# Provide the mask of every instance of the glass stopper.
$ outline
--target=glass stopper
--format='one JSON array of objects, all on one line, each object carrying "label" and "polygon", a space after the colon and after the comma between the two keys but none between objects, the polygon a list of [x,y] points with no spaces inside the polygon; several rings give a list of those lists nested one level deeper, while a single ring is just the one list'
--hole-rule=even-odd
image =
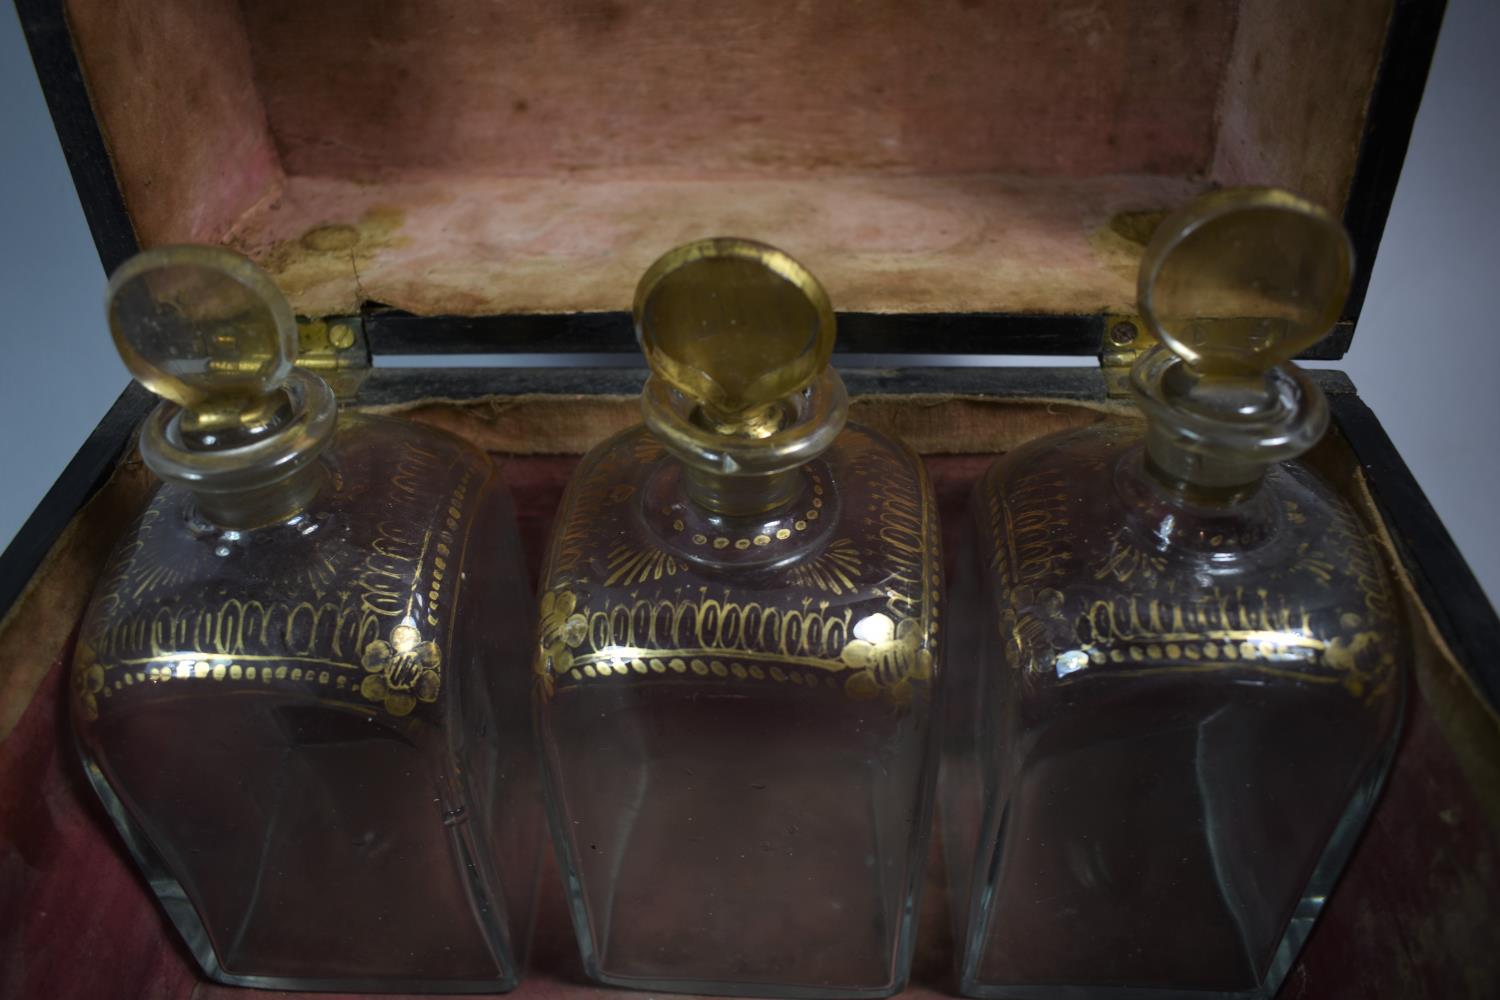
[{"label": "glass stopper", "polygon": [[110,279],[105,307],[115,345],[129,372],[152,392],[183,407],[182,434],[192,447],[227,446],[268,432],[288,418],[289,405],[284,386],[293,369],[297,346],[297,329],[292,309],[272,280],[247,258],[225,248],[204,246],[169,246],[146,251],[125,262]]},{"label": "glass stopper", "polygon": [[1139,275],[1138,302],[1143,319],[1165,345],[1199,376],[1257,376],[1290,359],[1323,338],[1337,321],[1350,286],[1354,251],[1341,224],[1317,205],[1283,191],[1268,189],[1229,189],[1202,196],[1163,220],[1146,250]]},{"label": "glass stopper", "polygon": [[656,375],[704,408],[708,420],[726,433],[769,434],[775,431],[775,421],[764,416],[773,405],[811,384],[828,365],[835,336],[835,318],[826,292],[808,270],[784,252],[756,241],[734,238],[710,238],[680,246],[658,259],[640,280],[634,301],[635,330],[649,366]]}]

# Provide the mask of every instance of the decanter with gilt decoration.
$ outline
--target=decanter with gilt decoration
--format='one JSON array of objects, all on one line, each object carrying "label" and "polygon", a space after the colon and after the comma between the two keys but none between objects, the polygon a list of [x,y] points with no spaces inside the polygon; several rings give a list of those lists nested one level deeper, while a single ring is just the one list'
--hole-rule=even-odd
[{"label": "decanter with gilt decoration", "polygon": [[641,280],[634,307],[638,335],[652,372],[643,392],[644,423],[603,442],[582,460],[559,510],[542,578],[535,681],[549,817],[587,972],[601,982],[648,989],[770,996],[881,996],[902,988],[910,964],[936,773],[935,714],[942,584],[936,510],[923,466],[910,449],[867,428],[846,424],[846,391],[829,363],[835,320],[824,290],[800,264],[771,247],[743,240],[710,239],[680,247],[660,259]]},{"label": "decanter with gilt decoration", "polygon": [[142,428],[140,454],[162,483],[108,560],[82,627],[72,672],[73,723],[88,775],[138,865],[207,976],[233,985],[347,991],[493,992],[514,987],[527,950],[544,829],[529,708],[529,663],[515,637],[529,632],[534,607],[508,497],[489,456],[445,432],[401,421],[338,411],[328,385],[293,365],[298,329],[286,299],[252,262],[220,248],[184,246],[150,250],[126,262],[110,280],[108,314],[116,345],[134,376],[165,399]]},{"label": "decanter with gilt decoration", "polygon": [[1333,327],[1350,284],[1351,248],[1342,227],[1319,208],[1282,192],[1254,189],[1207,195],[1164,221],[1144,254],[1139,287],[1140,314],[1161,343],[1136,361],[1130,381],[1145,422],[1112,421],[1028,443],[997,462],[975,489],[967,527],[973,555],[962,561],[954,599],[966,658],[952,665],[941,809],[962,993],[996,998],[1272,997],[1292,966],[1372,807],[1397,743],[1409,646],[1395,591],[1378,549],[1351,507],[1296,458],[1320,439],[1329,419],[1319,387],[1287,361]]}]

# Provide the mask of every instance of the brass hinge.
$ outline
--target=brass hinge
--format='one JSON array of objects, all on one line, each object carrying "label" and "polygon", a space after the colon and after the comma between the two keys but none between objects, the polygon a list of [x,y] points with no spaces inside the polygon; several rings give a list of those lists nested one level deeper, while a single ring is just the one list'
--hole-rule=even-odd
[{"label": "brass hinge", "polygon": [[1119,314],[1105,314],[1103,318],[1104,330],[1100,361],[1110,398],[1130,396],[1129,377],[1130,369],[1138,358],[1158,342],[1137,315]]},{"label": "brass hinge", "polygon": [[298,319],[299,346],[297,364],[319,375],[333,388],[336,397],[341,403],[353,399],[370,368],[370,357],[361,318],[356,316],[321,319]]}]

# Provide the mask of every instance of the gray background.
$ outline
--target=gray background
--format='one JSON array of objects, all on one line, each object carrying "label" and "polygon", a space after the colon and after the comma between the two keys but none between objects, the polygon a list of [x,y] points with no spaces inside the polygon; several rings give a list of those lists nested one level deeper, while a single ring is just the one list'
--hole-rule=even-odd
[{"label": "gray background", "polygon": [[[1500,37],[1500,4],[1492,0],[1452,0],[1351,355],[1341,363],[1389,432],[1493,601],[1500,593],[1500,534],[1493,529],[1495,496],[1500,495],[1500,346],[1495,302],[1500,254],[1500,63],[1493,50]],[[0,18],[0,325],[0,546],[11,538],[128,380],[102,326],[103,276],[13,11],[7,3]]]}]

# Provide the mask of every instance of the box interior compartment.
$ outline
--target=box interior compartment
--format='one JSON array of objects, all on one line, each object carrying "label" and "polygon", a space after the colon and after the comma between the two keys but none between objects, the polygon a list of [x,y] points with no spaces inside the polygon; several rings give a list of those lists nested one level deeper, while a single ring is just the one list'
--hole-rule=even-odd
[{"label": "box interior compartment", "polygon": [[[837,308],[850,312],[1057,315],[1133,312],[1138,257],[1160,214],[1213,185],[1269,184],[1297,190],[1340,214],[1348,207],[1368,109],[1399,0],[945,0],[854,4],[471,0],[435,5],[412,0],[60,0],[130,222],[138,243],[223,242],[260,260],[304,316],[340,315],[383,304],[426,317],[624,310],[641,271],[668,246],[709,234],[767,239],[798,256],[826,283]],[[243,992],[203,982],[87,787],[73,751],[67,709],[72,637],[104,559],[155,483],[130,453],[67,527],[0,625],[0,996],[238,998]],[[1389,537],[1349,444],[1333,431],[1309,459],[1360,510],[1395,570],[1416,640],[1403,748],[1367,832],[1287,986],[1317,997],[1500,995],[1490,927],[1500,868],[1491,863],[1500,817],[1500,721],[1446,642]],[[580,394],[564,393],[454,400],[410,398],[384,409],[447,428],[502,458],[534,572],[564,484],[583,450],[640,418],[635,397]],[[1042,434],[1132,412],[1125,403],[937,393],[856,396],[852,418],[904,438],[925,455],[951,544],[973,483],[994,456]],[[549,872],[527,993],[585,997],[555,871]],[[933,864],[912,993],[933,997],[952,989],[941,865]]]},{"label": "box interior compartment", "polygon": [[423,3],[418,0],[66,0],[68,22],[135,234],[143,247],[175,242],[227,242],[264,263],[304,315],[348,314],[371,302],[430,316],[627,309],[637,276],[664,249],[700,235],[733,234],[768,240],[799,256],[826,284],[837,307],[847,311],[1079,314],[1132,309],[1138,255],[1160,213],[1210,185],[1269,184],[1296,190],[1339,213],[1345,206],[1393,8],[1393,0],[936,0],[932,2],[698,4],[689,0]]},{"label": "box interior compartment", "polygon": [[[155,482],[132,453],[70,525],[0,628],[0,883],[0,996],[45,994],[63,1000],[121,993],[187,998],[241,996],[239,991],[199,982],[195,968],[120,844],[85,780],[72,749],[67,712],[71,641],[93,582],[114,540],[144,503]],[[1335,430],[1309,457],[1313,465],[1352,502],[1381,544],[1396,575],[1416,641],[1403,747],[1369,828],[1291,978],[1319,997],[1361,997],[1388,990],[1411,997],[1488,995],[1500,986],[1488,918],[1493,899],[1500,897],[1500,868],[1482,862],[1500,824],[1500,721],[1486,705],[1415,595],[1348,446]],[[614,430],[638,422],[638,401],[630,396],[515,396],[461,402],[428,399],[386,408],[450,430],[496,454],[517,507],[533,573],[564,486],[579,454]],[[852,419],[907,438],[924,456],[938,495],[950,563],[970,490],[993,457],[1039,435],[1112,417],[1132,418],[1124,403],[920,394],[856,396]],[[521,990],[581,997],[599,992],[582,984],[556,872],[548,870],[531,973]],[[935,997],[949,990],[951,951],[940,859],[933,858],[912,993]]]}]

